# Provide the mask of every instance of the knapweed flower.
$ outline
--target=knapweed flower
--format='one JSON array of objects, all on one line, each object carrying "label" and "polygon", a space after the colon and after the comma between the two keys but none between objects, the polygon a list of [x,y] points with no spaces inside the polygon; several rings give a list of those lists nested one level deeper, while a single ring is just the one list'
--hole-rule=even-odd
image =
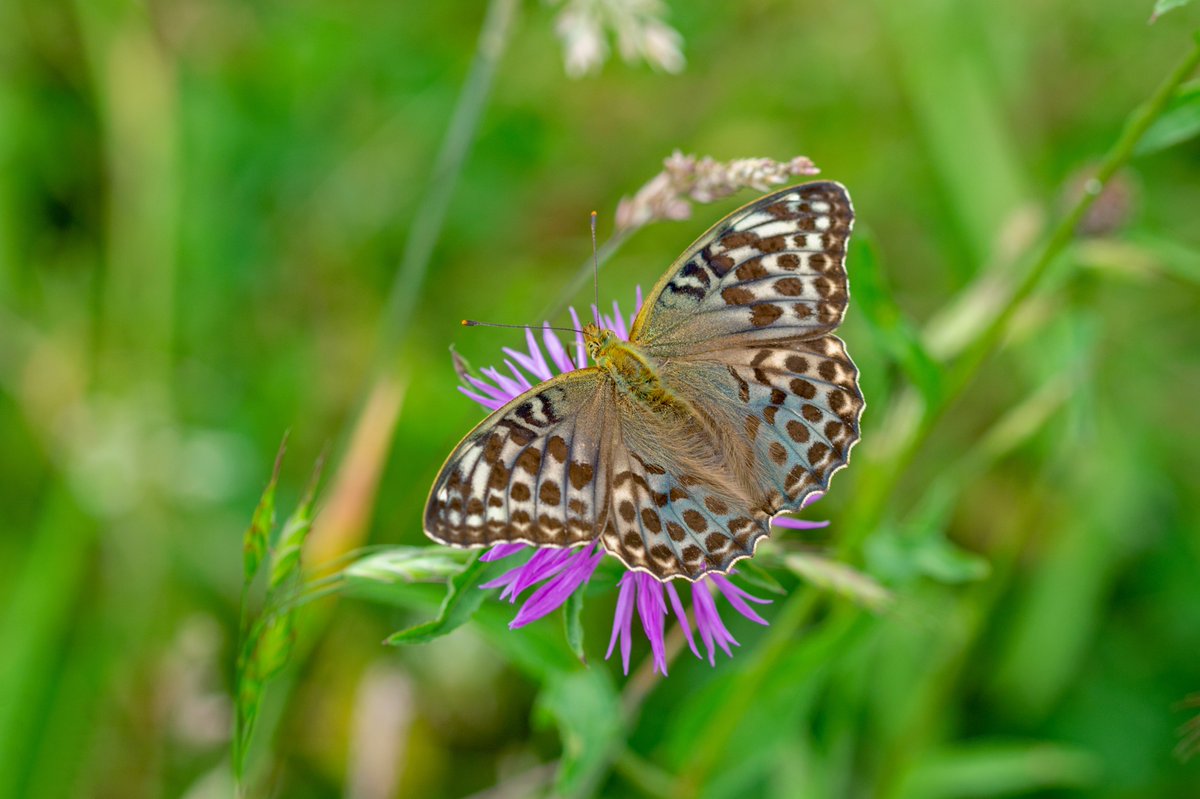
[{"label": "knapweed flower", "polygon": [[[650,644],[654,668],[665,675],[668,667],[664,632],[668,616],[674,615],[693,654],[714,664],[718,648],[731,656],[731,646],[739,645],[723,622],[717,603],[721,599],[744,617],[762,625],[768,624],[749,603],[766,604],[770,601],[755,597],[731,581],[727,575],[709,574],[690,584],[691,617],[674,582],[664,582],[645,572],[628,571],[621,577],[613,627],[606,658],[619,648],[624,671],[628,674],[635,612]],[[538,548],[519,543],[502,543],[491,548],[482,558],[487,561],[501,560],[533,550],[528,558],[482,588],[502,588],[501,598],[523,603],[509,627],[515,629],[543,617],[562,606],[571,595],[587,583],[607,553],[598,540],[575,549]],[[577,332],[571,352],[547,325],[541,332],[542,346],[532,328],[526,328],[527,352],[504,347],[506,372],[492,367],[480,370],[482,378],[460,369],[465,384],[460,391],[489,410],[496,410],[533,386],[532,380],[549,380],[557,373],[569,372],[587,365],[584,336]],[[641,288],[637,289],[635,313],[626,319],[615,301],[612,316],[596,314],[601,325],[627,341],[632,322],[642,304]],[[823,528],[827,523],[777,517],[772,524],[793,529]],[[582,329],[577,311],[569,309],[576,330]],[[820,494],[813,494],[805,504],[815,501]],[[697,636],[706,653],[702,654],[697,643]]]}]

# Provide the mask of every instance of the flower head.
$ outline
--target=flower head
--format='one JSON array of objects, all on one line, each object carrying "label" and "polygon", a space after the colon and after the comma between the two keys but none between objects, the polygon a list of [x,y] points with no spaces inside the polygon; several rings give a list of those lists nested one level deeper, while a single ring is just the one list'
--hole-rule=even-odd
[{"label": "flower head", "polygon": [[556,20],[555,29],[564,46],[565,69],[569,77],[578,78],[598,71],[609,56],[608,34],[615,36],[619,53],[628,64],[643,60],[653,68],[672,73],[679,73],[685,66],[681,35],[662,20],[666,7],[658,0],[565,0]]},{"label": "flower head", "polygon": [[[665,675],[668,667],[664,632],[669,615],[674,615],[693,654],[714,664],[718,648],[729,656],[738,644],[723,622],[718,607],[718,598],[744,617],[762,625],[768,624],[749,603],[766,604],[770,601],[750,595],[724,575],[709,574],[690,584],[691,617],[675,585],[643,572],[627,571],[618,582],[619,591],[607,658],[619,648],[623,669],[628,673],[635,613],[650,644],[654,668]],[[583,589],[607,554],[598,540],[574,549],[535,548],[518,542],[495,545],[482,558],[487,561],[498,561],[524,554],[529,557],[482,588],[502,588],[501,598],[523,603],[509,626],[514,630],[557,610],[576,591]],[[479,378],[463,368],[458,369],[468,385],[458,387],[461,392],[491,411],[499,408],[540,381],[587,365],[584,335],[579,331],[567,347],[547,325],[541,331],[541,346],[532,328],[526,328],[526,351],[504,347],[505,369],[484,368]],[[594,318],[604,327],[626,340],[643,298],[638,287],[634,314],[627,319],[614,301],[611,316],[592,309]],[[773,524],[794,529],[813,529],[828,524],[778,517]],[[576,310],[569,309],[576,330],[582,330]],[[813,494],[804,505],[810,504],[821,495]],[[693,625],[705,652],[698,647]]]}]

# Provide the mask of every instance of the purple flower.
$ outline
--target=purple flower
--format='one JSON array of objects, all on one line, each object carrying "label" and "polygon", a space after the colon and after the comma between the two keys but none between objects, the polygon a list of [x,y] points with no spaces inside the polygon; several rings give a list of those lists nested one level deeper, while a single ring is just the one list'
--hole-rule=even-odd
[{"label": "purple flower", "polygon": [[[726,575],[709,574],[690,584],[691,619],[675,585],[643,572],[627,571],[621,578],[607,660],[619,645],[623,669],[628,674],[633,637],[633,618],[636,613],[650,645],[655,670],[666,676],[668,666],[664,632],[668,616],[674,615],[694,656],[704,659],[693,633],[693,624],[710,663],[714,665],[717,648],[732,656],[730,645],[739,645],[721,619],[717,602],[718,595],[743,617],[760,624],[768,624],[748,603],[769,604],[770,600],[755,597],[733,583]],[[481,587],[502,589],[501,598],[523,603],[509,628],[516,629],[555,611],[587,583],[606,554],[598,540],[575,549],[533,548],[517,542],[495,545],[481,559],[494,562],[533,550],[528,559]],[[504,347],[506,370],[487,368],[480,370],[485,379],[465,374],[470,387],[460,386],[460,391],[489,410],[496,410],[532,386],[531,377],[539,381],[583,367],[587,363],[584,337],[579,331],[568,349],[547,325],[541,330],[544,353],[533,330],[526,327],[527,352]],[[611,316],[592,310],[600,325],[625,339],[642,304],[641,287],[637,288],[635,313],[626,320],[615,300]],[[773,525],[802,531],[826,526],[829,522],[813,522],[777,516]],[[574,308],[569,309],[576,331],[583,329],[578,315]],[[804,502],[806,507],[821,497],[818,492]],[[533,591],[522,600],[523,593]]]}]

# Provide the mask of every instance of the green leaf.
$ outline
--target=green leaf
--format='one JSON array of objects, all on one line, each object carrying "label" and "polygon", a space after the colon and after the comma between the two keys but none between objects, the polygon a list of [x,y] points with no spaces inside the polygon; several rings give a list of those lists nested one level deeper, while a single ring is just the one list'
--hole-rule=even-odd
[{"label": "green leaf", "polygon": [[1194,81],[1180,87],[1159,116],[1140,139],[1134,153],[1138,157],[1163,150],[1193,138],[1200,133],[1200,81]]},{"label": "green leaf", "polygon": [[872,610],[881,610],[891,603],[892,594],[867,574],[860,572],[845,564],[822,556],[810,553],[793,553],[784,558],[785,565],[799,577],[819,587],[830,590],[849,598]]},{"label": "green leaf", "polygon": [[894,302],[877,257],[874,241],[869,231],[864,229],[856,232],[850,244],[855,271],[855,300],[866,321],[878,346],[894,361],[928,401],[933,401],[941,395],[942,369],[928,353],[921,342],[916,328]]},{"label": "green leaf", "polygon": [[302,548],[305,540],[311,529],[315,496],[323,465],[323,457],[318,459],[302,500],[284,524],[278,540],[272,550],[271,557],[269,588],[274,591],[299,572]]},{"label": "green leaf", "polygon": [[618,696],[606,671],[601,669],[588,669],[555,676],[548,680],[538,699],[537,712],[553,719],[559,731],[563,749],[556,781],[555,796],[566,797],[585,796],[590,794],[607,771],[608,765],[618,751],[623,739],[621,708]]},{"label": "green leaf", "polygon": [[916,798],[1009,796],[1058,789],[1079,789],[1097,786],[1105,770],[1103,761],[1091,751],[1050,742],[980,741],[945,748],[923,759],[906,782],[902,796]]},{"label": "green leaf", "polygon": [[270,479],[253,513],[250,525],[243,536],[244,574],[244,584],[249,585],[257,574],[266,552],[270,533],[275,524],[275,494],[282,460],[285,453],[289,434],[285,432],[279,447]]},{"label": "green leaf", "polygon": [[465,551],[451,549],[441,546],[416,547],[399,546],[385,549],[363,557],[344,569],[343,576],[349,581],[368,581],[393,585],[402,583],[407,584],[445,580],[463,571]]},{"label": "green leaf", "polygon": [[743,581],[748,584],[777,595],[787,595],[787,590],[769,572],[755,564],[748,559],[737,562],[736,569],[738,577]]},{"label": "green leaf", "polygon": [[990,572],[990,564],[985,558],[962,549],[947,539],[939,528],[930,527],[920,531],[910,527],[902,532],[895,529],[881,529],[865,543],[865,553],[870,569],[889,584],[908,584],[923,576],[947,584],[960,584],[984,579]]},{"label": "green leaf", "polygon": [[582,614],[584,590],[575,590],[568,598],[563,607],[564,631],[568,645],[582,664],[587,664],[583,643],[584,634],[582,624]]},{"label": "green leaf", "polygon": [[415,644],[426,643],[449,633],[469,620],[478,609],[486,597],[486,592],[479,589],[489,564],[480,560],[480,553],[475,553],[461,571],[448,580],[448,591],[436,619],[393,633],[385,642],[392,645]]},{"label": "green leaf", "polygon": [[1159,16],[1172,10],[1188,4],[1192,0],[1156,0],[1151,18],[1151,22],[1155,21]]},{"label": "green leaf", "polygon": [[236,722],[233,759],[234,774],[240,778],[244,769],[245,757],[260,707],[266,683],[285,666],[294,645],[293,613],[277,614],[272,613],[258,620],[245,640],[237,663]]}]

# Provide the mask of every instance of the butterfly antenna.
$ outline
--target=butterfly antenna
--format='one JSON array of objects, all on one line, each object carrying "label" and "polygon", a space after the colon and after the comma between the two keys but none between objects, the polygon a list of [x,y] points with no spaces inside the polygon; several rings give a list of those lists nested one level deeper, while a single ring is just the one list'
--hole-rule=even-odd
[{"label": "butterfly antenna", "polygon": [[590,223],[593,252],[594,272],[594,306],[593,304],[596,325],[600,327],[599,311],[598,288],[598,261],[597,238],[597,211],[592,211],[590,217]]},{"label": "butterfly antenna", "polygon": [[[532,326],[526,325],[496,323],[484,322],[475,320],[463,319],[461,325],[471,327],[478,326],[504,328],[525,329]],[[545,327],[541,328],[564,332],[579,333],[583,332],[574,328],[554,327]]]}]

